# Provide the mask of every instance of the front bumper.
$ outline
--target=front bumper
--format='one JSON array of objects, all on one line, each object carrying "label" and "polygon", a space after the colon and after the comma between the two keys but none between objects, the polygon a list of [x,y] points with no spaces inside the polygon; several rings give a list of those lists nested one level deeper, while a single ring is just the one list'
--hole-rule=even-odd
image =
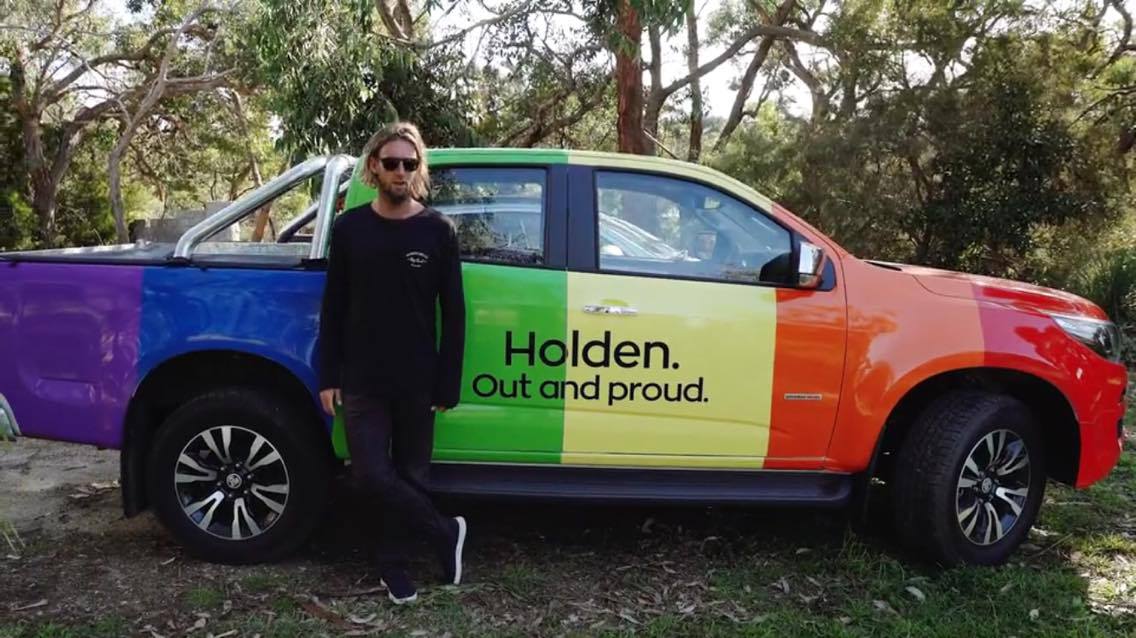
[{"label": "front bumper", "polygon": [[10,405],[4,395],[0,393],[0,440],[12,440],[21,435],[20,430],[13,411]]},{"label": "front bumper", "polygon": [[1100,412],[1094,421],[1081,423],[1081,446],[1076,487],[1084,488],[1104,478],[1116,465],[1123,450],[1125,439],[1123,420],[1126,412],[1126,405],[1123,401],[1114,407]]}]

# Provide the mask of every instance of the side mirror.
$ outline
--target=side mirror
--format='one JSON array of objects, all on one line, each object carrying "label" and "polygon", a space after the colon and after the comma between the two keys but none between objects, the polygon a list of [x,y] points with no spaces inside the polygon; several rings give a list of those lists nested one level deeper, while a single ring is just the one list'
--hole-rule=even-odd
[{"label": "side mirror", "polygon": [[807,289],[815,289],[822,283],[825,258],[824,252],[822,248],[812,243],[801,241],[796,276],[796,283],[798,288]]}]

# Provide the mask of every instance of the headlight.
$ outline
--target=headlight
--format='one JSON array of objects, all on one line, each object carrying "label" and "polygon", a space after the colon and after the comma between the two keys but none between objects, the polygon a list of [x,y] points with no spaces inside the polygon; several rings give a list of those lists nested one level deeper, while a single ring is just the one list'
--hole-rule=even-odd
[{"label": "headlight", "polygon": [[1119,361],[1121,353],[1121,342],[1119,329],[1114,323],[1085,317],[1078,317],[1063,315],[1051,315],[1055,322],[1068,334],[1105,358],[1111,361]]}]

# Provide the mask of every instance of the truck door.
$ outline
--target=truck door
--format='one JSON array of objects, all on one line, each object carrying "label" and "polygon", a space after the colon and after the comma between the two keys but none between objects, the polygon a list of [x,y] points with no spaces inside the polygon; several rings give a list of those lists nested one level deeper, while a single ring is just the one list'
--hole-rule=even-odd
[{"label": "truck door", "polygon": [[587,210],[587,200],[575,200],[570,216],[585,215],[595,221],[594,239],[577,233],[569,247],[570,265],[589,272],[568,272],[567,325],[569,361],[566,377],[563,463],[572,464],[635,465],[687,467],[820,468],[833,427],[843,365],[844,323],[842,292],[833,289],[801,291],[790,288],[794,234],[765,212],[724,190],[676,176],[598,169],[573,175],[587,175],[585,187],[593,191],[595,210]]}]

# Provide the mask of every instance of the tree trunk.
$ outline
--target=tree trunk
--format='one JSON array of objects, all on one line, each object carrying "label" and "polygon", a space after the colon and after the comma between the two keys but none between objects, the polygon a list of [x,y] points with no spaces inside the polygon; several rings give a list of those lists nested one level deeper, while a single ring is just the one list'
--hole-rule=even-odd
[{"label": "tree trunk", "polygon": [[616,72],[615,77],[618,89],[617,113],[618,148],[621,153],[645,154],[646,150],[645,138],[643,134],[643,97],[642,93],[641,28],[638,14],[628,0],[620,0],[617,21],[617,30],[621,38],[616,54]]},{"label": "tree trunk", "polygon": [[121,161],[123,156],[128,149],[132,138],[134,128],[130,122],[123,122],[119,137],[108,158],[108,178],[112,212],[115,224],[117,239],[118,243],[130,243],[129,233],[125,220],[125,208],[121,191]]},{"label": "tree trunk", "polygon": [[25,77],[24,54],[18,48],[10,63],[9,76],[11,80],[12,102],[14,110],[20,119],[24,158],[24,166],[32,193],[32,206],[38,222],[38,232],[40,241],[43,246],[53,246],[55,242],[55,219],[57,184],[53,184],[51,166],[47,161],[42,136],[42,130],[39,123],[42,117],[42,111],[29,100]]},{"label": "tree trunk", "polygon": [[689,72],[693,77],[691,83],[691,110],[689,144],[687,159],[691,162],[699,161],[702,149],[703,119],[703,104],[700,78],[697,74],[698,66],[698,52],[699,42],[697,28],[697,18],[693,11],[687,13],[687,28],[688,42],[687,59]]},{"label": "tree trunk", "polygon": [[57,203],[57,185],[52,185],[44,181],[41,175],[37,174],[32,176],[31,180],[33,191],[32,206],[39,224],[40,243],[45,247],[53,247],[57,245],[55,218]]},{"label": "tree trunk", "polygon": [[663,92],[664,86],[662,82],[662,56],[661,33],[659,25],[652,25],[647,28],[651,55],[649,69],[651,84],[647,91],[644,113],[643,128],[650,136],[644,136],[645,154],[657,155],[656,143],[652,138],[659,139],[658,124],[662,103],[666,100]]}]

